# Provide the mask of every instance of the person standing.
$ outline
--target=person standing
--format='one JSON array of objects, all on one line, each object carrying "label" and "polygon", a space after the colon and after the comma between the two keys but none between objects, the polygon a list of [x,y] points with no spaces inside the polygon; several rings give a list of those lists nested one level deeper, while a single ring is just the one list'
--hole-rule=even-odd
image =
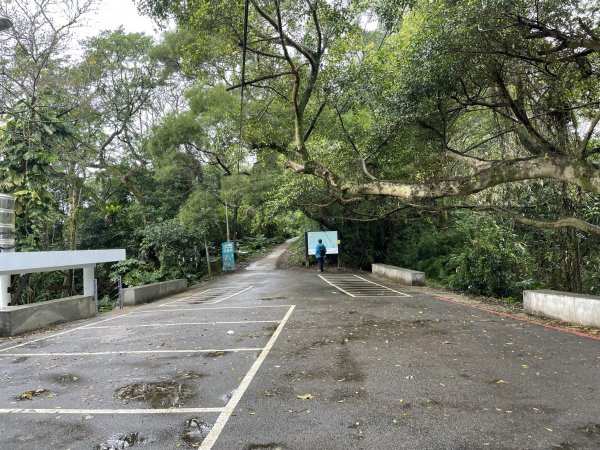
[{"label": "person standing", "polygon": [[317,260],[319,268],[319,272],[323,272],[324,270],[324,263],[326,255],[327,249],[326,251],[326,246],[322,243],[322,239],[318,239],[318,242],[315,248],[315,256]]}]

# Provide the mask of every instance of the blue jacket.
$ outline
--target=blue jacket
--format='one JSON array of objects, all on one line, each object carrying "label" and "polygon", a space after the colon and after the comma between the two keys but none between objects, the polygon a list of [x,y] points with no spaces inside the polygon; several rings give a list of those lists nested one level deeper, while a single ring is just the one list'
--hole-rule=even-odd
[{"label": "blue jacket", "polygon": [[[317,259],[321,259],[321,256],[319,251],[322,247],[326,252],[326,248],[324,244],[322,243],[317,243],[317,244],[315,248],[315,256]],[[323,257],[324,259],[324,256]]]}]

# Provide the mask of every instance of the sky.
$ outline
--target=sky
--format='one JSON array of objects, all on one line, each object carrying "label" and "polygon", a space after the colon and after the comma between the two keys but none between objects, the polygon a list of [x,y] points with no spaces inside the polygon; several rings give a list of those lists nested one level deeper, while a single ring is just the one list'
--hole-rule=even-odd
[{"label": "sky", "polygon": [[115,29],[122,25],[127,32],[144,32],[151,35],[155,33],[155,27],[151,19],[145,16],[138,14],[136,7],[132,0],[101,0],[96,8],[97,12],[88,14],[86,23],[78,30],[77,34],[79,39],[90,37],[96,35],[99,31],[107,29]]}]

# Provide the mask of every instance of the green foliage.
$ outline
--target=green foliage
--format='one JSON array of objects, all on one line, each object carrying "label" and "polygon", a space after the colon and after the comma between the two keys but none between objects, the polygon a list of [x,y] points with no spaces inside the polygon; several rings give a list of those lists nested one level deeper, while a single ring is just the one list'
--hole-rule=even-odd
[{"label": "green foliage", "polygon": [[98,300],[98,310],[99,314],[112,311],[114,309],[118,306],[118,301],[109,297],[110,296],[104,296]]},{"label": "green foliage", "polygon": [[52,177],[56,175],[52,165],[58,161],[57,154],[64,143],[65,131],[60,122],[51,120],[46,117],[36,115],[32,118],[29,110],[18,110],[0,129],[0,170],[3,174],[0,184],[0,192],[11,192],[15,199],[15,210],[17,221],[18,248],[22,251],[40,249],[41,237],[51,222],[56,219],[55,200],[50,187]]},{"label": "green foliage", "polygon": [[532,280],[533,270],[532,258],[528,255],[527,249],[515,234],[489,217],[481,216],[472,220],[464,221],[459,225],[468,238],[465,246],[459,249],[449,259],[449,267],[455,270],[449,278],[449,285],[453,288],[484,296],[522,298],[522,290],[535,287]]}]

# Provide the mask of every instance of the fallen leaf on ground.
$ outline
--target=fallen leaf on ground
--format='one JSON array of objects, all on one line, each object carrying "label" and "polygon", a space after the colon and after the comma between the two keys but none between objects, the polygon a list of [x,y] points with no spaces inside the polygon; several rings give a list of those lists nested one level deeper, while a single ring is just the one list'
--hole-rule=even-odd
[{"label": "fallen leaf on ground", "polygon": [[310,394],[304,394],[302,395],[297,395],[297,398],[300,399],[304,400],[308,399],[312,399],[314,397]]}]

